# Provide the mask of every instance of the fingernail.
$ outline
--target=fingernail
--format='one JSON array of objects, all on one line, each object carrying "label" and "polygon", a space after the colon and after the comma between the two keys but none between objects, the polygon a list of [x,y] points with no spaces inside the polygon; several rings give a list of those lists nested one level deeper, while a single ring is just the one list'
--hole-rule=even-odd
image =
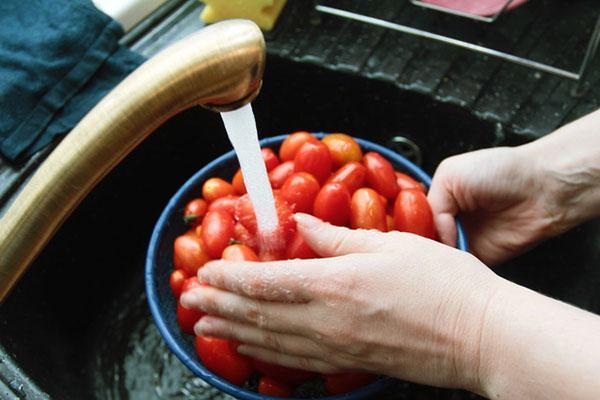
[{"label": "fingernail", "polygon": [[194,331],[197,336],[208,336],[210,332],[210,322],[204,318],[201,318],[194,326]]},{"label": "fingernail", "polygon": [[248,346],[242,344],[238,346],[236,350],[237,350],[238,353],[246,355],[250,355],[248,353]]},{"label": "fingernail", "polygon": [[298,224],[302,225],[303,228],[310,229],[314,228],[319,225],[320,220],[314,217],[307,214],[301,213],[296,213],[295,215],[294,213],[294,218]]},{"label": "fingernail", "polygon": [[185,308],[190,309],[192,308],[195,302],[196,297],[193,290],[192,291],[191,291],[181,294],[180,301],[181,305]]}]

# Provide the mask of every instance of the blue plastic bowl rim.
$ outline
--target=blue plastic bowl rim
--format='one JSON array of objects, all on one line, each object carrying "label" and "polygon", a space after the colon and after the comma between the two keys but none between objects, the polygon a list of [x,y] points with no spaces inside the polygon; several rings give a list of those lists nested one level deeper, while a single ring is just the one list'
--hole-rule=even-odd
[{"label": "blue plastic bowl rim", "polygon": [[[189,368],[194,374],[218,389],[232,396],[246,400],[276,400],[277,398],[256,393],[232,384],[221,378],[207,369],[198,361],[189,357],[169,330],[168,326],[160,311],[158,294],[154,285],[154,260],[163,226],[166,224],[168,217],[176,207],[190,187],[196,185],[198,180],[209,171],[230,160],[235,157],[235,152],[231,150],[207,164],[186,181],[170,200],[160,216],[153,230],[148,249],[145,267],[145,285],[148,302],[151,314],[160,333],[169,348],[185,366]],[[403,168],[405,172],[422,182],[429,188],[431,184],[431,179],[427,173],[407,159],[385,147],[363,139],[355,137],[360,146],[371,151],[376,151]],[[320,400],[350,400],[363,398],[379,392],[396,381],[394,378],[383,377],[370,384],[356,390],[341,395],[321,397]],[[468,252],[467,239],[463,228],[459,220],[457,220],[457,248]],[[260,147],[278,145],[289,135],[280,135],[260,140]],[[322,137],[324,133],[316,133],[315,136]]]}]

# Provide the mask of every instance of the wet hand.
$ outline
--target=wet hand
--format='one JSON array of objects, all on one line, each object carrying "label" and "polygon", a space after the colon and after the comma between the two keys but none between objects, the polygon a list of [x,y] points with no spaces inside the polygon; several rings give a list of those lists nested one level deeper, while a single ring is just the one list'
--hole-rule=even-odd
[{"label": "wet hand", "polygon": [[324,372],[358,370],[387,375],[416,382],[449,387],[459,387],[479,391],[481,387],[479,376],[479,343],[486,307],[501,280],[471,255],[436,242],[406,233],[385,233],[334,227],[308,215],[297,215],[298,228],[309,245],[325,259],[279,261],[260,263],[214,261],[200,270],[199,277],[212,286],[188,292],[180,299],[186,307],[201,309],[213,315],[202,318],[195,326],[196,334],[236,339],[244,343],[237,351],[262,360],[287,366]]}]

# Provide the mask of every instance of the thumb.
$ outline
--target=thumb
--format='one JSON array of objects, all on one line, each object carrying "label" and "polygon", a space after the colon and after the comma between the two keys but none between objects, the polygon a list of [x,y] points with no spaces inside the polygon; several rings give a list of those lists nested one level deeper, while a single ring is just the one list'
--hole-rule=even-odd
[{"label": "thumb", "polygon": [[447,245],[455,247],[457,239],[457,231],[455,217],[459,209],[459,207],[453,193],[448,186],[448,182],[442,173],[438,170],[435,175],[428,193],[428,200],[432,209],[435,224],[442,242]]},{"label": "thumb", "polygon": [[318,254],[323,257],[331,257],[340,256],[353,253],[365,253],[379,251],[383,248],[388,248],[392,245],[390,237],[384,233],[376,230],[366,230],[362,229],[354,230],[344,227],[334,226],[308,214],[296,213],[294,217],[297,223],[298,230],[308,245]]}]

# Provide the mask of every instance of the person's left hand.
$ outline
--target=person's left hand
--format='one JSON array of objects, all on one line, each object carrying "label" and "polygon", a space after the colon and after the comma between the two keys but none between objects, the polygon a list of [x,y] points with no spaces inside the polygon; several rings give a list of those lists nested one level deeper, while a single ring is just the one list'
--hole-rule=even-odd
[{"label": "person's left hand", "polygon": [[438,386],[459,387],[481,392],[479,342],[485,319],[485,309],[502,281],[471,254],[407,233],[386,233],[335,227],[310,216],[296,215],[299,230],[309,245],[324,259],[277,261],[260,263],[216,261],[209,263],[199,271],[199,278],[212,286],[192,290],[181,297],[184,306],[203,310],[212,315],[203,317],[195,326],[195,334],[235,339],[245,343],[237,348],[240,353],[281,365],[323,372],[360,370]]}]

